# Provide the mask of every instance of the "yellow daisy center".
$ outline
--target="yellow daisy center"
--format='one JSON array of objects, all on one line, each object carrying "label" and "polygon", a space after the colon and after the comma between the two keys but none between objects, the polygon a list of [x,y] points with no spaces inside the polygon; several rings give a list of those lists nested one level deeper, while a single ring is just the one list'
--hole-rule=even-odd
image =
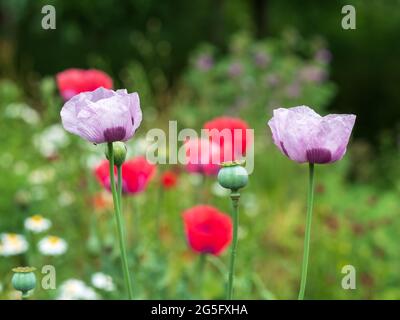
[{"label": "yellow daisy center", "polygon": [[41,222],[43,219],[43,217],[39,215],[35,215],[30,218],[35,222]]},{"label": "yellow daisy center", "polygon": [[50,236],[49,235],[48,240],[50,243],[50,244],[54,245],[58,243],[59,243],[60,240],[61,239],[55,236]]},{"label": "yellow daisy center", "polygon": [[8,234],[7,236],[7,240],[11,242],[13,244],[17,244],[19,239],[18,240],[18,235],[16,234]]}]

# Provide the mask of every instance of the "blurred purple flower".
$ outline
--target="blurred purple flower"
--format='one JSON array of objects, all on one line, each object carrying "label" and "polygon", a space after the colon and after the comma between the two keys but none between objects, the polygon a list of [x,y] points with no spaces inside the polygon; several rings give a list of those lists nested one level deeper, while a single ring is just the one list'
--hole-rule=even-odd
[{"label": "blurred purple flower", "polygon": [[206,71],[210,70],[213,66],[214,65],[214,61],[212,56],[208,54],[203,54],[199,56],[196,61],[196,68],[202,71]]},{"label": "blurred purple flower", "polygon": [[93,91],[81,93],[73,97],[65,103],[61,111],[62,124],[66,130],[96,144],[108,142],[121,141],[127,141],[132,137],[142,121],[142,113],[140,107],[139,97],[137,93],[128,94],[126,89],[114,91],[101,87]]},{"label": "blurred purple flower", "polygon": [[286,87],[286,93],[289,98],[296,98],[300,96],[300,94],[301,88],[299,83],[298,82],[294,82]]},{"label": "blurred purple flower", "polygon": [[272,73],[265,77],[265,81],[267,86],[275,87],[279,84],[280,80],[280,79],[279,75],[275,74],[276,73]]},{"label": "blurred purple flower", "polygon": [[257,66],[263,68],[267,66],[270,62],[270,60],[271,60],[269,55],[263,52],[259,51],[254,54],[254,61]]},{"label": "blurred purple flower", "polygon": [[278,108],[273,111],[273,117],[268,123],[271,130],[274,143],[284,155],[290,159],[300,163],[306,162],[323,164],[324,163],[331,163],[339,160],[344,156],[351,133],[357,116],[344,114],[342,115],[332,114],[322,117],[306,105],[292,108]]},{"label": "blurred purple flower", "polygon": [[324,48],[319,50],[318,50],[315,55],[315,59],[318,61],[325,63],[329,63],[332,59],[332,54],[328,49]]},{"label": "blurred purple flower", "polygon": [[243,70],[242,64],[238,62],[233,62],[229,67],[228,72],[229,76],[234,77],[236,77],[242,74]]},{"label": "blurred purple flower", "polygon": [[300,79],[305,81],[307,82],[320,83],[326,80],[328,76],[327,77],[327,72],[323,69],[317,66],[307,66],[300,70]]}]

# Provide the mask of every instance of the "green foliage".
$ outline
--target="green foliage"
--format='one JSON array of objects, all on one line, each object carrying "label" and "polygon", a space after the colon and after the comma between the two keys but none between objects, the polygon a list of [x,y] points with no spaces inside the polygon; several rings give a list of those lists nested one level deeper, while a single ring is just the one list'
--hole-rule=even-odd
[{"label": "green foliage", "polygon": [[[186,72],[180,95],[176,99],[178,116],[187,126],[194,126],[200,120],[204,122],[210,118],[226,114],[241,116],[247,120],[252,128],[261,129],[266,125],[259,120],[267,118],[273,108],[284,106],[294,106],[306,103],[321,111],[325,109],[334,94],[334,85],[327,80],[328,74],[328,64],[315,58],[316,51],[324,49],[319,42],[308,43],[296,35],[287,32],[282,38],[255,41],[247,34],[239,34],[234,36],[229,46],[230,50],[226,55],[221,54],[215,47],[206,46],[199,48],[191,60],[191,68]],[[295,51],[300,47],[305,47],[301,52]]]}]

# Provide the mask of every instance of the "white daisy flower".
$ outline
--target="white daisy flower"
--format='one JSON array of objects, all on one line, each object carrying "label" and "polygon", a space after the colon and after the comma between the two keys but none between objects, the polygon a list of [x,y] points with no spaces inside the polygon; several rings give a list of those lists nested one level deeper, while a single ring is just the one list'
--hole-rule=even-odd
[{"label": "white daisy flower", "polygon": [[26,104],[22,103],[12,103],[7,106],[4,113],[7,118],[20,119],[31,125],[35,125],[39,123],[40,119],[38,112]]},{"label": "white daisy flower", "polygon": [[92,285],[96,288],[99,289],[110,292],[115,290],[115,286],[112,277],[108,275],[101,272],[97,272],[92,275],[91,280]]},{"label": "white daisy flower", "polygon": [[0,255],[5,256],[11,256],[21,254],[27,251],[29,245],[24,236],[18,234],[10,233],[5,233],[0,235]]},{"label": "white daisy flower", "polygon": [[33,171],[29,174],[28,179],[31,184],[35,185],[39,185],[47,183],[53,181],[55,176],[55,172],[53,168],[41,168]]},{"label": "white daisy flower", "polygon": [[59,205],[63,207],[71,205],[74,201],[75,199],[74,195],[70,192],[66,191],[64,191],[59,194],[58,201]]},{"label": "white daisy flower", "polygon": [[90,287],[86,285],[83,281],[76,279],[68,279],[62,283],[59,290],[59,294],[57,298],[59,300],[94,300],[98,299],[96,292]]},{"label": "white daisy flower", "polygon": [[40,252],[44,255],[53,256],[61,255],[65,253],[68,247],[68,246],[67,242],[63,239],[56,236],[46,236],[38,242],[38,248]]},{"label": "white daisy flower", "polygon": [[39,233],[48,230],[51,226],[51,222],[50,220],[45,218],[40,215],[33,215],[33,216],[26,218],[24,222],[24,225],[26,229],[34,233]]},{"label": "white daisy flower", "polygon": [[49,157],[57,155],[59,149],[64,147],[68,145],[69,141],[68,134],[67,136],[66,132],[60,124],[54,124],[45,129],[44,131],[34,137],[34,145],[44,157]]}]

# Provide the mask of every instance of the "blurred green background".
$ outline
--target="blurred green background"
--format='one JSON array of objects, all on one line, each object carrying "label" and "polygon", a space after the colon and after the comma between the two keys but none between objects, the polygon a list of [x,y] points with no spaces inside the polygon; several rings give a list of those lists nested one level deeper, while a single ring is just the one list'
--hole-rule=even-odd
[{"label": "blurred green background", "polygon": [[[398,250],[400,173],[399,165],[400,73],[400,45],[398,38],[400,27],[400,0],[347,1],[209,0],[177,1],[133,0],[118,1],[62,0],[0,0],[0,139],[2,146],[0,157],[0,232],[24,233],[23,222],[27,216],[38,213],[53,221],[51,232],[65,239],[69,245],[68,253],[58,258],[43,257],[34,250],[36,240],[27,235],[31,249],[22,256],[0,257],[1,298],[12,298],[9,282],[11,267],[27,261],[38,266],[48,263],[56,265],[58,283],[69,278],[77,278],[89,283],[91,274],[101,270],[112,275],[119,288],[120,269],[115,251],[113,222],[109,209],[99,213],[91,199],[101,191],[92,174],[93,165],[102,155],[102,148],[92,148],[77,138],[59,131],[59,112],[62,105],[54,79],[56,73],[72,67],[101,69],[112,76],[116,87],[139,92],[144,118],[143,125],[129,147],[131,156],[142,154],[139,147],[149,128],[168,128],[168,120],[178,120],[178,127],[200,129],[205,121],[220,115],[240,116],[255,130],[255,173],[242,197],[241,238],[239,247],[237,299],[266,298],[292,299],[297,297],[302,253],[305,213],[306,168],[284,158],[271,143],[270,133],[265,124],[275,106],[309,105],[322,113],[334,112],[357,114],[357,119],[348,153],[341,163],[317,167],[317,192],[310,261],[309,281],[306,296],[311,299],[400,299],[400,255]],[[187,247],[182,232],[181,211],[196,204],[197,181],[180,167],[163,165],[146,193],[130,199],[126,211],[137,210],[141,213],[140,242],[130,244],[137,298],[222,298],[227,255],[209,258],[203,293],[197,293],[194,280],[196,257]],[[162,204],[163,232],[157,236],[154,227],[154,213],[161,172],[167,169],[178,171],[180,180],[176,189],[167,192]],[[226,212],[230,210],[228,199],[216,190],[215,179],[210,178],[205,185],[206,201]],[[341,268],[347,264],[355,265],[357,272],[357,290],[341,289]],[[55,5],[57,30],[43,30],[41,8],[47,4]],[[342,30],[342,6],[352,4],[356,9],[356,30]],[[57,291],[38,290],[36,298],[57,298]],[[111,293],[97,292],[103,298],[121,298],[119,291]],[[204,59],[212,61],[210,68],[201,67]]]}]

